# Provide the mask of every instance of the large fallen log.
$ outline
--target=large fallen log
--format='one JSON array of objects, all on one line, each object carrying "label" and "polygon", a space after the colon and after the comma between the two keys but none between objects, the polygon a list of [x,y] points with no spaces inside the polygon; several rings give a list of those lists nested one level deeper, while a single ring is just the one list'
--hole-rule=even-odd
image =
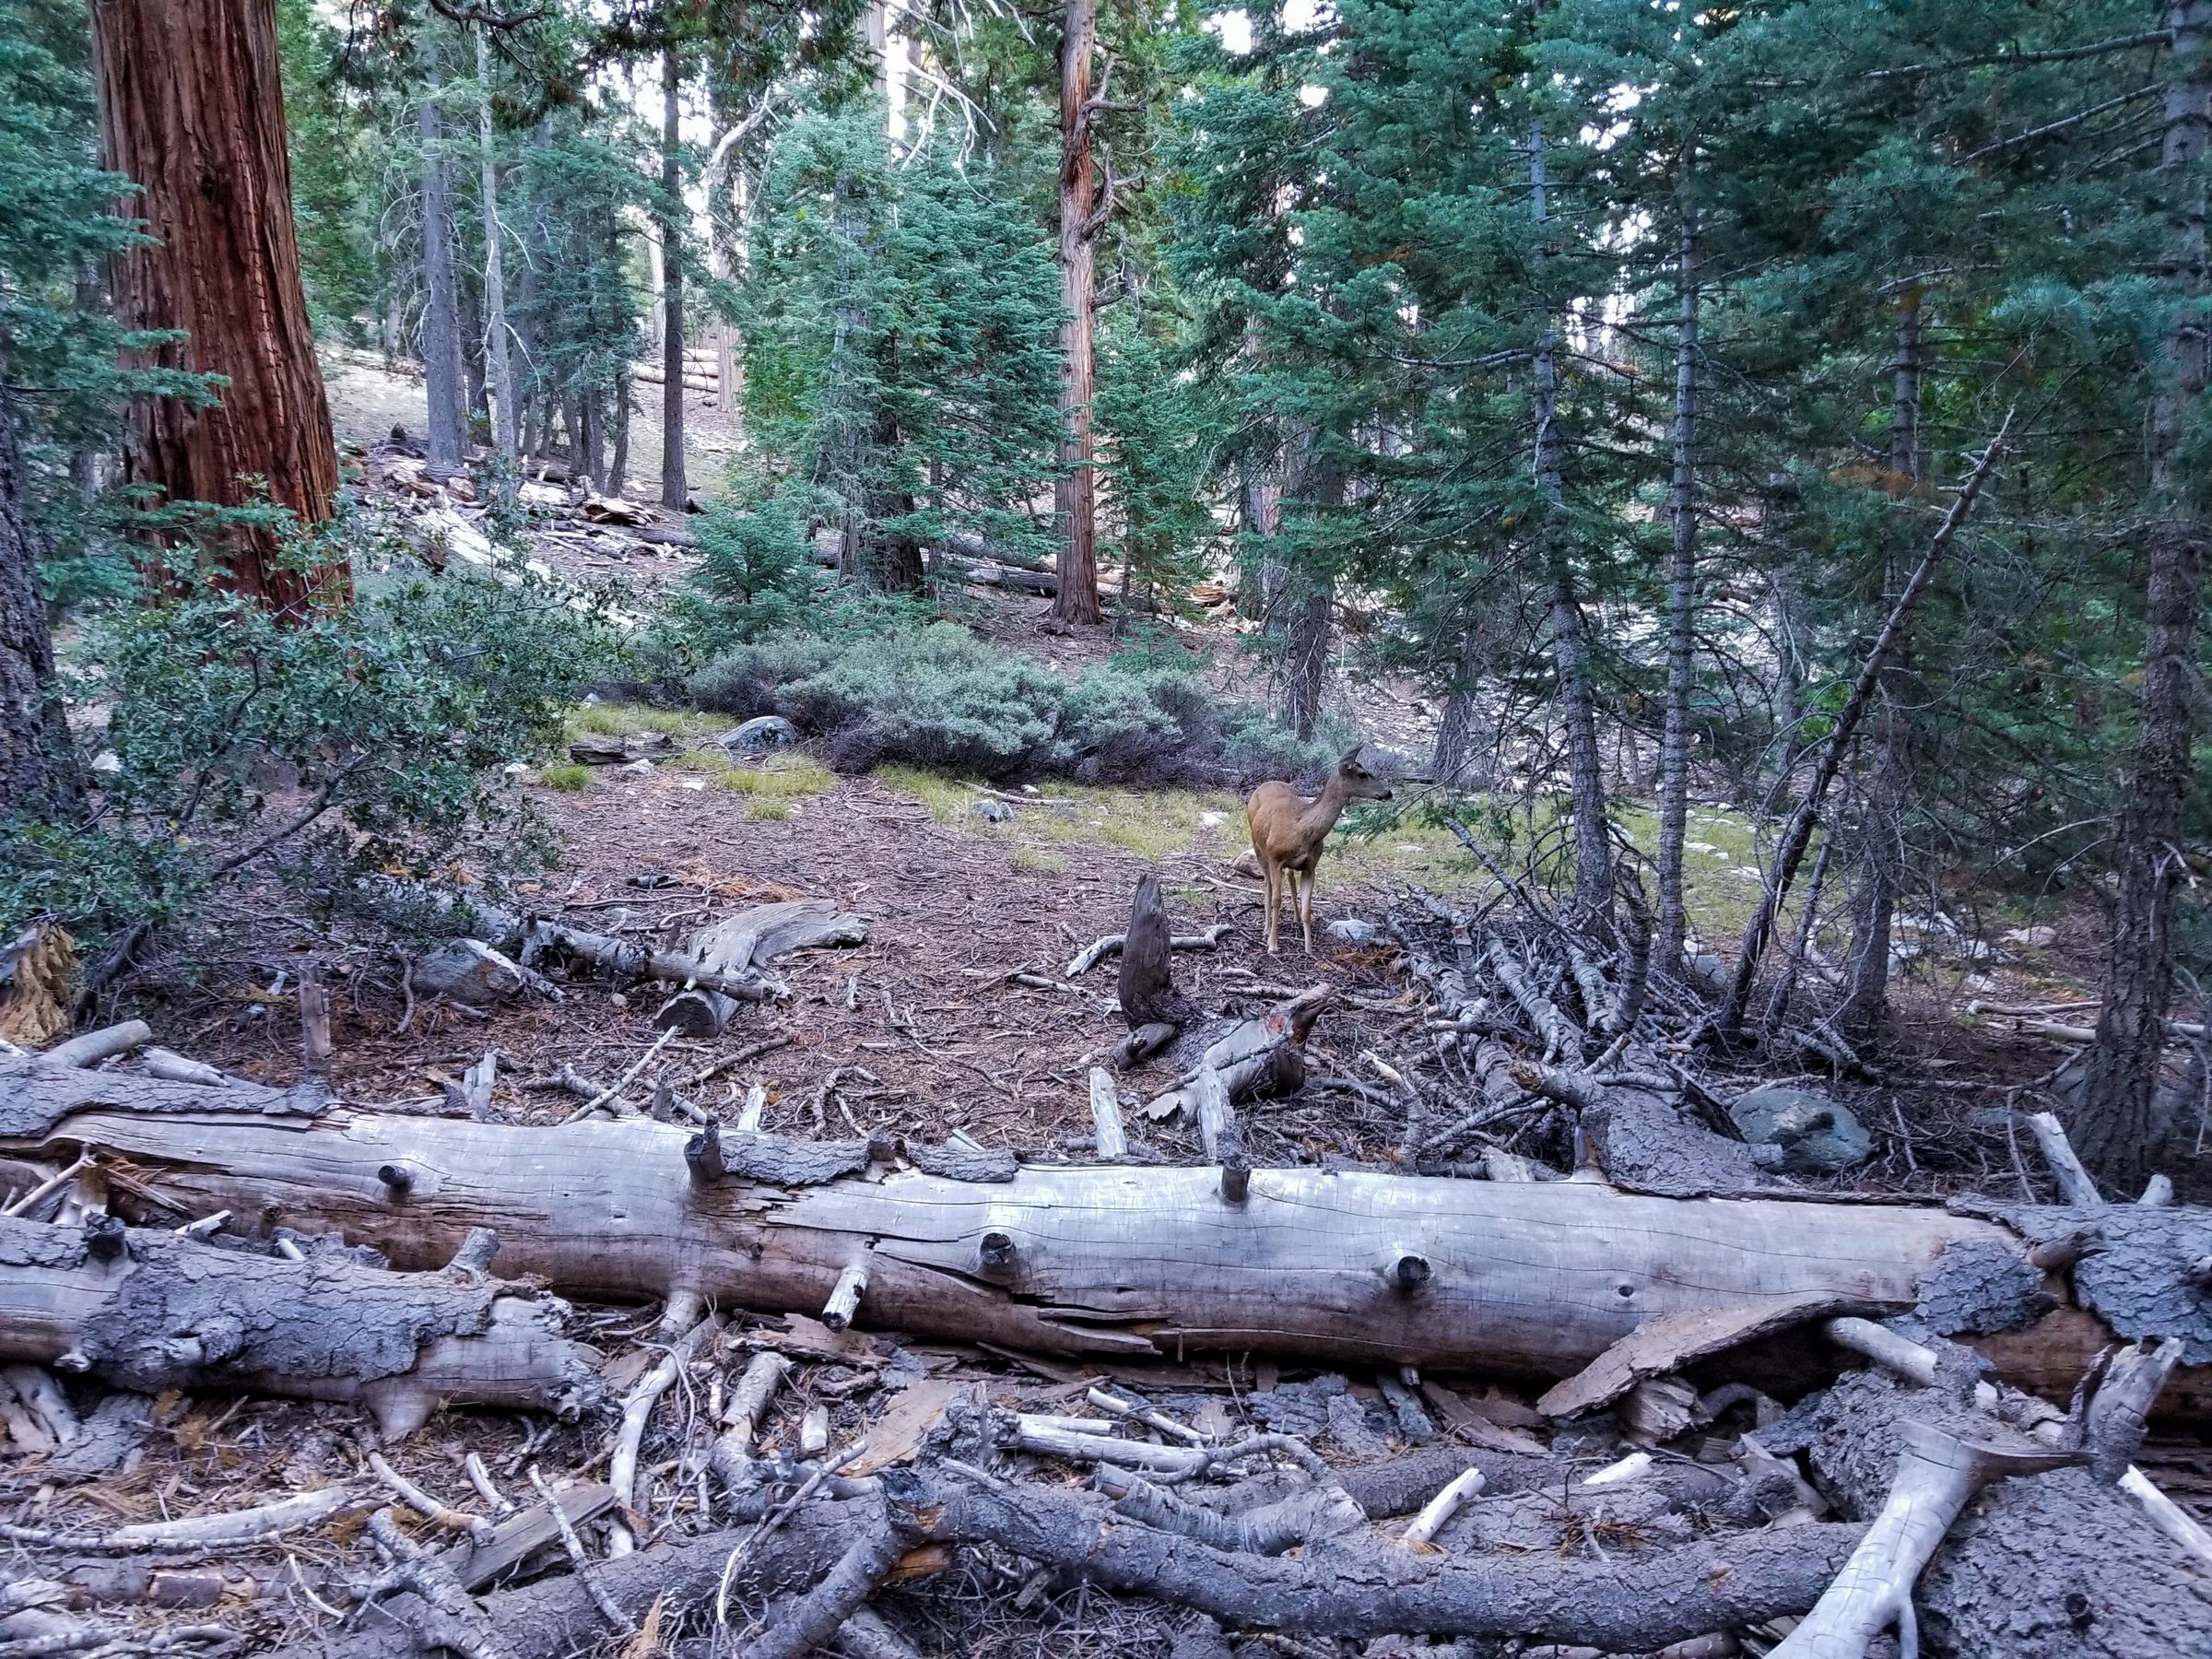
[{"label": "large fallen log", "polygon": [[1558,1379],[1574,1372],[1656,1315],[1795,1300],[1828,1311],[1901,1312],[1947,1281],[1940,1258],[1971,1264],[1977,1283],[2000,1261],[2056,1300],[2066,1286],[2027,1263],[2023,1234],[2107,1229],[2107,1249],[2085,1252],[2072,1277],[2091,1307],[2060,1306],[2026,1329],[1971,1337],[2008,1382],[2063,1397],[2110,1336],[2182,1335],[2191,1365],[2169,1388],[2168,1408],[2200,1414],[2212,1403],[2212,1319],[2190,1277],[2212,1248],[2212,1217],[2184,1209],[1966,1214],[1906,1205],[1651,1197],[1579,1182],[1504,1183],[1303,1169],[1253,1170],[1243,1203],[1224,1204],[1218,1169],[1023,1168],[1008,1182],[977,1182],[909,1171],[805,1185],[806,1159],[771,1185],[704,1155],[683,1128],[636,1120],[545,1128],[358,1112],[248,1084],[217,1088],[0,1062],[0,1152],[65,1163],[88,1146],[127,1159],[134,1174],[115,1203],[189,1218],[228,1208],[245,1225],[339,1232],[408,1268],[443,1265],[473,1226],[497,1228],[503,1270],[540,1276],[559,1290],[619,1299],[696,1295],[726,1306],[820,1313],[837,1292],[859,1324],[1048,1352],[1137,1355],[1257,1351]]},{"label": "large fallen log", "polygon": [[560,1335],[555,1304],[472,1271],[460,1275],[399,1274],[359,1265],[341,1251],[290,1260],[208,1245],[159,1231],[67,1228],[0,1218],[0,1359],[49,1364],[149,1394],[171,1387],[239,1389],[322,1400],[358,1401],[371,1412],[387,1439],[409,1434],[442,1402],[572,1412],[596,1397],[595,1353]]}]

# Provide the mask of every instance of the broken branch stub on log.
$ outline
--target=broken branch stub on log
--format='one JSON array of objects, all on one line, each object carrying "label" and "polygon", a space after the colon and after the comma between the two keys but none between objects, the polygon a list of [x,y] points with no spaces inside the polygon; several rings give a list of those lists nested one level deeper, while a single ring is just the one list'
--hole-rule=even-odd
[{"label": "broken branch stub on log", "polygon": [[[774,1175],[695,1182],[687,1172],[685,1130],[646,1120],[583,1121],[555,1128],[358,1112],[241,1084],[218,1090],[127,1074],[60,1071],[0,1062],[0,1148],[61,1161],[87,1144],[129,1159],[137,1174],[125,1204],[169,1203],[187,1216],[224,1208],[314,1234],[335,1230],[408,1266],[441,1265],[473,1225],[497,1225],[504,1270],[541,1277],[559,1291],[640,1300],[686,1293],[766,1312],[817,1313],[863,1246],[870,1261],[863,1319],[878,1326],[1039,1352],[1143,1355],[1243,1350],[1557,1379],[1575,1372],[1655,1316],[1824,1295],[1879,1312],[1912,1308],[1930,1267],[1947,1247],[2013,1252],[2041,1226],[2079,1225],[2082,1213],[2011,1209],[1989,1218],[1921,1206],[1663,1199],[1573,1182],[1498,1183],[1310,1169],[1253,1169],[1243,1206],[1223,1205],[1212,1169],[1023,1167],[1009,1182],[965,1182],[913,1171],[797,1185],[812,1172],[787,1159]],[[2011,1381],[2065,1396],[2109,1331],[2096,1320],[2063,1308],[2026,1333],[1974,1339]],[[2130,1308],[2164,1314],[2144,1284],[2203,1253],[2204,1212],[2126,1206],[2095,1213],[2159,1234],[2158,1251],[2132,1244],[2124,1284],[2095,1290],[2095,1307],[2132,1337]],[[2202,1411],[2204,1347],[2169,1394]],[[991,1283],[975,1271],[990,1233],[1008,1241],[1004,1278]],[[1430,1268],[1410,1288],[1377,1268],[1409,1253]],[[379,1177],[386,1168],[416,1171],[406,1195]],[[1529,1262],[1545,1263],[1545,1295],[1529,1294]],[[2085,1256],[2081,1277],[2114,1252]]]}]

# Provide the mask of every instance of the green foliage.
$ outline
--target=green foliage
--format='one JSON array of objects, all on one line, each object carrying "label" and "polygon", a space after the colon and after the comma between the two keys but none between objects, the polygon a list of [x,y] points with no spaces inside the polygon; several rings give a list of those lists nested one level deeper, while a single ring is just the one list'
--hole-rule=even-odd
[{"label": "green foliage", "polygon": [[735,648],[695,676],[690,689],[701,703],[742,717],[775,712],[827,739],[830,759],[841,771],[863,771],[891,761],[997,778],[1059,775],[1085,782],[1203,782],[1318,771],[1332,759],[1320,745],[1298,745],[1252,705],[1218,698],[1202,680],[1184,673],[1103,665],[1070,680],[1029,659],[984,643],[956,624],[936,623],[841,634],[774,637]]},{"label": "green foliage", "polygon": [[127,348],[153,347],[171,336],[119,329],[101,300],[100,273],[107,256],[144,241],[135,221],[112,211],[135,189],[127,180],[100,170],[85,11],[58,0],[21,0],[0,32],[0,371],[26,429],[18,433],[26,452],[28,506],[48,546],[41,575],[51,596],[60,601],[120,589],[124,574],[105,541],[115,509],[88,503],[86,462],[118,435],[123,401],[133,394],[169,394],[200,404],[214,395],[209,379],[179,371],[124,369],[118,359]]},{"label": "green foliage", "polygon": [[943,544],[956,528],[980,534],[1004,547],[1038,552],[1047,545],[1030,505],[1051,474],[1059,369],[1057,278],[1033,221],[997,191],[994,171],[975,161],[961,169],[933,148],[893,167],[884,153],[882,112],[864,103],[833,114],[803,113],[776,145],[756,227],[742,305],[748,418],[779,488],[805,492],[782,509],[792,521],[844,526],[852,574],[890,591],[919,586],[922,547]]},{"label": "green foliage", "polygon": [[[606,642],[591,618],[518,565],[494,577],[458,572],[372,579],[352,606],[298,624],[282,622],[246,600],[200,585],[182,560],[158,589],[90,618],[86,656],[96,665],[78,695],[105,708],[107,723],[85,738],[96,797],[82,824],[14,825],[0,839],[0,927],[52,913],[82,929],[171,918],[220,878],[269,866],[287,880],[325,896],[350,874],[378,870],[431,879],[499,879],[541,863],[551,842],[505,769],[546,751],[560,738],[567,708],[602,663]],[[344,523],[324,534],[348,536],[359,567],[374,562],[368,537]]]},{"label": "green foliage", "polygon": [[291,175],[295,227],[309,307],[317,335],[365,343],[359,320],[374,311],[382,276],[377,258],[373,196],[363,183],[376,175],[378,142],[373,121],[356,92],[342,84],[338,68],[347,50],[346,37],[317,15],[312,0],[276,0],[276,21]]}]

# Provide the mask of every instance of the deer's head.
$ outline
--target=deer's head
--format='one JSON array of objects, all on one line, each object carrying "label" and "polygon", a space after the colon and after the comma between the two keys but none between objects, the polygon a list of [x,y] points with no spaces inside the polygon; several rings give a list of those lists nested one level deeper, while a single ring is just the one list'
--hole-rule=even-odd
[{"label": "deer's head", "polygon": [[1364,745],[1356,745],[1339,759],[1332,779],[1346,800],[1391,800],[1393,791],[1358,759]]}]

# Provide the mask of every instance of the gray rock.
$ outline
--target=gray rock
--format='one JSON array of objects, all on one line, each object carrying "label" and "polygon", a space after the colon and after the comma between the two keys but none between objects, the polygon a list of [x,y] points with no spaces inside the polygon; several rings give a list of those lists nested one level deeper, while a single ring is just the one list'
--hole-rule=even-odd
[{"label": "gray rock", "polygon": [[1327,924],[1325,931],[1329,936],[1340,942],[1355,946],[1372,945],[1380,936],[1380,929],[1372,923],[1358,918],[1342,918]]},{"label": "gray rock", "polygon": [[798,742],[798,734],[793,723],[780,715],[765,715],[747,720],[715,740],[726,750],[740,752],[760,752],[790,746]]},{"label": "gray rock", "polygon": [[522,992],[535,978],[510,959],[480,940],[463,938],[450,941],[416,961],[410,974],[410,984],[418,994],[441,997],[479,1007],[506,1000]]},{"label": "gray rock", "polygon": [[1011,821],[1015,815],[1009,804],[990,798],[983,798],[976,803],[972,808],[975,815],[983,821],[992,824],[1002,824]]},{"label": "gray rock", "polygon": [[2057,942],[2058,929],[2046,924],[2008,929],[2001,936],[2003,943],[2019,947],[2039,949],[2050,947]]},{"label": "gray rock", "polygon": [[1687,977],[1694,988],[1710,996],[1719,996],[1726,991],[1729,976],[1726,967],[1718,957],[1710,953],[1700,953],[1690,957],[1686,965]]},{"label": "gray rock", "polygon": [[1863,1161],[1871,1152],[1871,1137],[1851,1111],[1824,1091],[1770,1084],[1750,1089],[1728,1103],[1729,1115],[1747,1140],[1756,1146],[1779,1147],[1783,1152],[1782,1168],[1794,1173],[1836,1174]]},{"label": "gray rock", "polygon": [[642,776],[649,775],[656,770],[654,761],[647,759],[641,758],[615,769],[618,773],[634,776]]}]

